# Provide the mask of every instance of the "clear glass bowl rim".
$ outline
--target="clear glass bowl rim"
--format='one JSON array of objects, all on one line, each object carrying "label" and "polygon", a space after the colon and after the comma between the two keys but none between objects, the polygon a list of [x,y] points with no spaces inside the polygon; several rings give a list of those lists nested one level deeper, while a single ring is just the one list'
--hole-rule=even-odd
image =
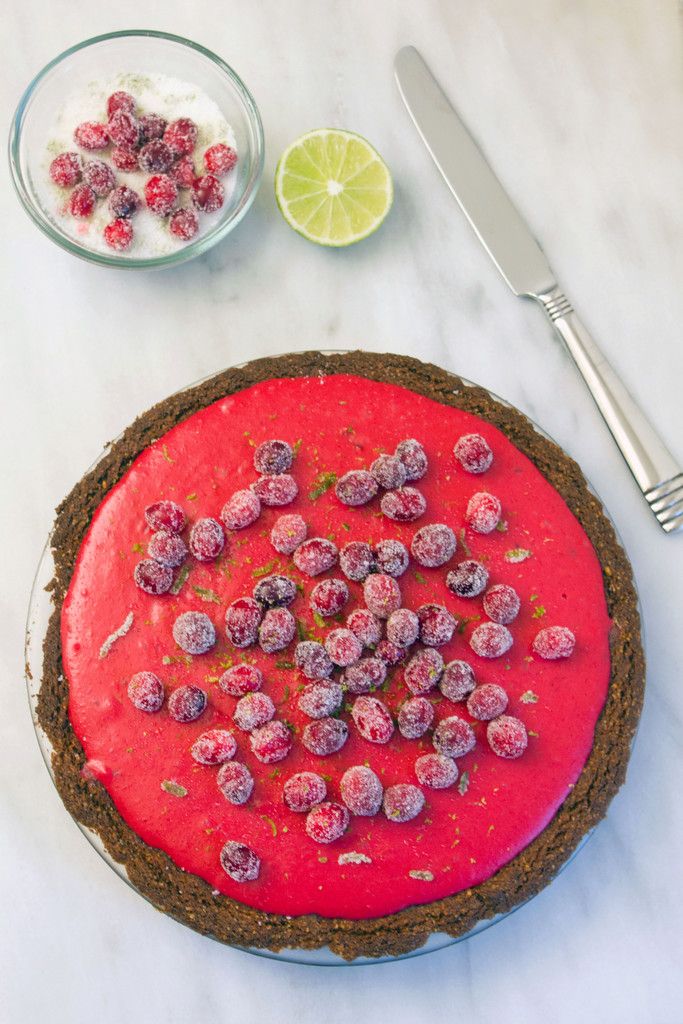
[{"label": "clear glass bowl rim", "polygon": [[[207,251],[229,233],[244,217],[256,196],[263,172],[265,148],[262,120],[254,98],[240,77],[222,58],[200,44],[181,36],[156,30],[130,29],[101,34],[73,45],[56,56],[36,74],[24,91],[18,103],[10,128],[8,151],[12,182],[23,207],[40,230],[63,249],[88,262],[119,269],[157,269],[180,264]],[[134,37],[149,37],[179,44],[196,52],[217,66],[230,80],[246,110],[255,138],[255,150],[252,170],[239,203],[231,217],[218,223],[211,231],[184,247],[161,257],[129,258],[101,253],[88,249],[69,239],[53,228],[48,219],[33,201],[26,187],[21,167],[20,154],[21,135],[25,111],[31,99],[44,79],[57,65],[78,52],[99,43]]]}]

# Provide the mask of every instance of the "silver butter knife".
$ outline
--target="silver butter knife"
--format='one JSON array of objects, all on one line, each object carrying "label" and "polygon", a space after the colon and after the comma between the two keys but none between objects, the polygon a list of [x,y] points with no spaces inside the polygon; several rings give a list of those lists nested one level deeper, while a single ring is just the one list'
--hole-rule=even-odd
[{"label": "silver butter knife", "polygon": [[519,296],[533,298],[540,304],[570,352],[637,483],[661,527],[669,534],[683,527],[683,471],[585,329],[559,286],[542,250],[418,51],[411,46],[400,49],[395,60],[395,74],[400,94],[425,145],[476,234],[512,291]]}]

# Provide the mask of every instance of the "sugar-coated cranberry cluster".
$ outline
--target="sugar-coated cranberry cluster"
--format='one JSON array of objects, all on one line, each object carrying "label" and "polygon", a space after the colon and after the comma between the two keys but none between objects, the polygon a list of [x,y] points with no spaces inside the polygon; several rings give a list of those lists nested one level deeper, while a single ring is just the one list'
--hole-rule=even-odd
[{"label": "sugar-coated cranberry cluster", "polygon": [[[114,168],[125,173],[139,172],[148,176],[142,188],[146,207],[158,217],[168,217],[169,232],[183,241],[190,241],[199,231],[199,214],[218,211],[224,203],[224,187],[220,179],[235,167],[238,155],[233,148],[221,142],[209,146],[203,154],[204,173],[197,175],[193,158],[198,136],[198,128],[190,118],[180,118],[170,123],[156,113],[139,114],[134,97],[125,91],[117,91],[107,99],[107,123],[85,122],[75,127],[74,140],[79,148],[88,152],[101,152],[111,147],[110,158]],[[112,220],[104,229],[105,242],[116,252],[130,248],[134,235],[131,217],[144,201],[138,193],[126,185],[118,185],[114,169],[102,159],[84,160],[78,152],[63,152],[52,160],[49,170],[51,180],[61,188],[71,188],[67,209],[74,218],[87,219],[92,215],[98,200],[107,197]],[[181,191],[189,192],[190,205],[178,206]]]},{"label": "sugar-coated cranberry cluster", "polygon": [[[426,603],[413,610],[404,606],[399,581],[412,559],[427,570],[442,567],[452,560],[458,547],[454,531],[442,522],[419,527],[408,549],[400,540],[386,539],[374,546],[354,539],[340,549],[326,537],[307,538],[307,526],[299,514],[282,514],[269,533],[275,551],[290,555],[299,572],[313,579],[337,565],[345,578],[329,576],[313,584],[307,600],[320,623],[340,618],[351,596],[347,580],[361,585],[363,602],[321,640],[301,639],[294,648],[294,664],[305,679],[296,704],[308,721],[299,736],[303,747],[316,757],[331,757],[346,745],[352,727],[366,743],[385,745],[397,734],[412,741],[430,734],[433,750],[415,758],[415,782],[400,782],[385,788],[369,764],[348,767],[332,800],[322,774],[301,770],[284,782],[283,799],[290,811],[306,815],[305,833],[316,842],[329,843],[343,836],[354,816],[372,816],[382,811],[391,822],[408,822],[424,809],[423,789],[446,789],[459,781],[458,759],[473,751],[477,741],[472,721],[485,723],[488,748],[499,757],[515,760],[525,752],[529,736],[522,720],[508,713],[509,696],[501,685],[477,681],[472,664],[459,658],[446,663],[439,649],[451,641],[459,623],[444,605]],[[154,532],[146,558],[135,569],[136,584],[156,596],[169,591],[175,570],[189,554],[203,562],[218,557],[226,543],[225,531],[243,530],[257,521],[264,505],[283,506],[295,499],[299,488],[289,473],[295,454],[287,441],[268,440],[254,450],[254,466],[260,477],[248,488],[235,492],[222,507],[221,520],[199,519],[192,527],[187,547],[180,535],[187,525],[183,510],[172,501],[159,501],[145,510],[146,521]],[[259,578],[251,594],[236,598],[225,611],[225,634],[238,651],[258,644],[266,654],[285,650],[294,640],[297,625],[289,608],[299,595],[296,582],[282,573]],[[291,729],[278,719],[259,667],[243,662],[228,668],[218,680],[222,691],[236,700],[232,718],[238,732],[248,734],[251,752],[259,762],[270,765],[286,758],[295,742]],[[480,597],[487,618],[470,633],[470,648],[483,659],[501,657],[514,642],[508,627],[519,615],[521,600],[512,585],[490,582],[486,565],[468,556],[446,572],[448,590],[462,599]],[[404,481],[421,478],[427,470],[427,457],[420,443],[411,438],[397,446],[396,455],[380,455],[368,471],[352,471],[338,481],[336,495],[344,504],[360,505],[359,496],[390,486],[385,495],[405,493]],[[238,744],[231,730],[213,729],[198,736],[190,751],[196,763],[220,766],[216,782],[224,797],[234,805],[248,802],[255,784],[247,765],[235,759]],[[174,620],[173,635],[178,647],[192,655],[203,655],[216,644],[216,628],[206,613],[187,611]],[[231,839],[221,851],[221,863],[230,877],[240,882],[257,878],[261,860],[245,845]],[[454,456],[465,472],[481,474],[491,467],[494,454],[480,434],[461,437],[454,447]],[[206,708],[207,694],[197,686],[183,685],[172,692],[167,703],[169,715],[179,722],[194,722]],[[157,712],[164,703],[164,686],[153,672],[140,672],[129,681],[129,698],[140,711]],[[574,634],[564,625],[541,628],[531,646],[537,656],[551,660],[572,655]],[[501,513],[499,499],[482,492],[471,499],[465,519],[473,530],[487,533],[493,507],[498,521]],[[400,664],[408,695],[394,714],[379,694],[391,668]],[[463,705],[472,722],[454,712],[435,722],[434,694],[449,703]],[[339,716],[348,710],[350,722]]]}]

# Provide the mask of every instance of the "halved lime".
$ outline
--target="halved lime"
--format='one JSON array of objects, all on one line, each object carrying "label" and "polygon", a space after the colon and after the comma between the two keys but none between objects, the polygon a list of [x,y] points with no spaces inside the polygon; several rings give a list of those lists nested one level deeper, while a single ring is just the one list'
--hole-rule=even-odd
[{"label": "halved lime", "polygon": [[363,138],[355,133],[334,129],[318,129],[303,135],[290,145],[280,159],[275,176],[275,194],[280,209],[287,222],[299,233],[310,240],[326,246],[343,247],[364,239],[378,228],[388,213],[393,201],[393,184],[389,170],[375,149]]}]

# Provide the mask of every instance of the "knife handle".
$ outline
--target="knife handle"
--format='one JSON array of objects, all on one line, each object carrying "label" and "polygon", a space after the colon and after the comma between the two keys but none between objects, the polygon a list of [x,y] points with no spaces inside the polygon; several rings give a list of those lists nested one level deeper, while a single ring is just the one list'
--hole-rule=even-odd
[{"label": "knife handle", "polygon": [[556,286],[550,291],[535,296],[571,354],[639,487],[661,527],[669,534],[683,527],[683,471],[584,327],[566,297]]}]

